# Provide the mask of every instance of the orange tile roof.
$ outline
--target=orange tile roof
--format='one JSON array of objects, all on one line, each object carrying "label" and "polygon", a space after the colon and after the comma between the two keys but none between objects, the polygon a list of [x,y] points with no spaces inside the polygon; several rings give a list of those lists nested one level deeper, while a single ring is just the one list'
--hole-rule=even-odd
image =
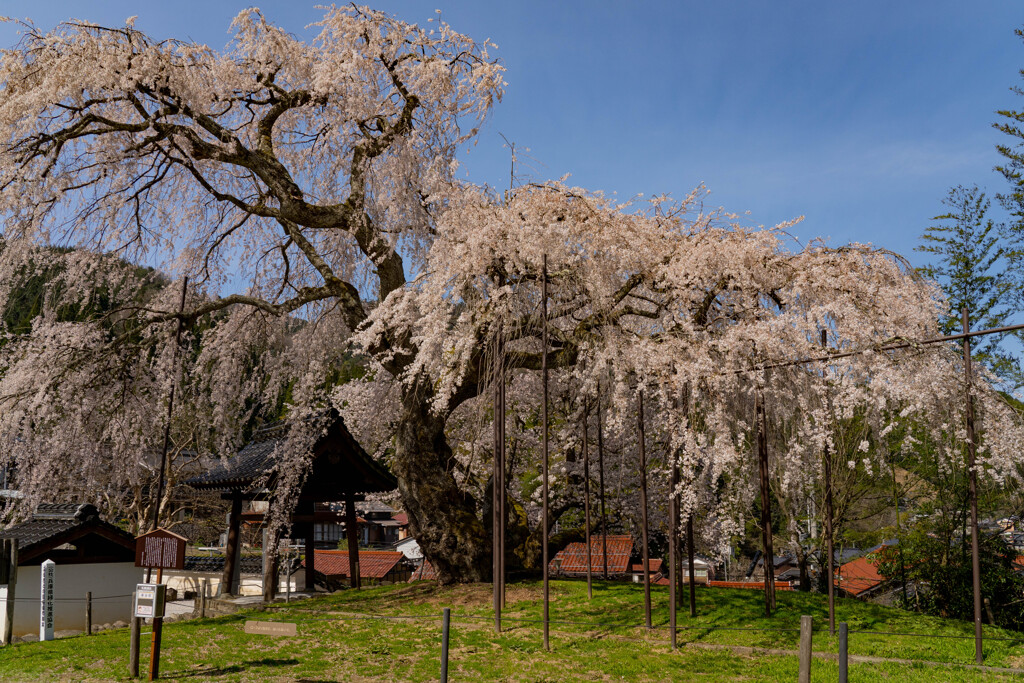
[{"label": "orange tile roof", "polygon": [[835,585],[851,595],[856,596],[877,586],[885,580],[878,572],[874,564],[875,556],[871,554],[841,565],[839,573],[835,580]]},{"label": "orange tile roof", "polygon": [[420,580],[437,580],[437,575],[435,570],[426,558],[424,558],[421,564],[414,572],[409,582]]},{"label": "orange tile roof", "polygon": [[[649,571],[652,573],[656,573],[660,571],[663,563],[663,559],[649,558]],[[631,571],[638,573],[643,573],[643,565],[642,561],[639,563],[631,565]]]},{"label": "orange tile roof", "polygon": [[[404,556],[401,552],[389,551],[360,550],[358,554],[360,576],[364,578],[384,578]],[[349,569],[349,551],[331,550],[316,550],[314,554],[314,564],[315,570],[326,576],[335,577],[339,576],[348,577]]]},{"label": "orange tile roof", "polygon": [[[574,542],[565,547],[562,551],[558,552],[549,564],[549,571],[563,573],[586,573],[586,542]],[[632,537],[627,535],[607,537],[608,561],[608,570],[610,574],[622,574],[627,572],[629,567],[629,561],[633,546]],[[591,538],[591,570],[596,573],[603,571],[602,537],[594,534]],[[561,560],[561,566],[556,571],[556,560]],[[650,564],[654,569],[654,560]]]}]

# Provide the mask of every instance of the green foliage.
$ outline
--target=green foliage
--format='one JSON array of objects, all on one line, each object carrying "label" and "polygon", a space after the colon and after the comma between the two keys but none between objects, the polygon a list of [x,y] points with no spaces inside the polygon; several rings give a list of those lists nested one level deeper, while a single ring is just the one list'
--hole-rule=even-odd
[{"label": "green foliage", "polygon": [[[1011,189],[1001,197],[1019,222],[1024,220],[1024,127],[1024,112],[1011,109],[997,110],[997,114],[1002,118],[992,126],[1007,135],[1011,140],[997,146],[997,151],[1005,160],[995,167],[1009,183]],[[1010,90],[1019,95],[1024,95],[1024,88],[1015,85]],[[1024,29],[1017,28],[1014,33],[1024,40]],[[1024,78],[1024,68],[1019,73]]]},{"label": "green foliage", "polygon": [[[919,610],[928,614],[973,622],[974,616],[970,543],[969,534],[953,546],[919,528],[903,538],[901,542],[902,553],[891,547],[877,553],[876,564],[880,574],[899,583],[903,579],[900,564],[904,563],[906,580],[911,587],[905,607]],[[1014,567],[1015,552],[997,535],[986,536],[981,537],[980,557],[982,598],[988,600],[996,626],[1024,631],[1024,578]],[[984,610],[984,621],[991,621]]]},{"label": "green foliage", "polygon": [[[1013,267],[1021,248],[1017,232],[990,218],[991,202],[976,186],[968,187],[958,186],[951,189],[942,204],[949,210],[933,219],[938,222],[929,227],[921,237],[922,243],[915,250],[929,254],[935,260],[919,270],[922,274],[937,281],[949,300],[950,313],[939,321],[944,334],[952,334],[962,330],[961,309],[967,308],[973,329],[1004,327],[1012,323],[1020,302],[1019,281]],[[1004,343],[1008,334],[977,337],[972,343],[974,356],[1015,388],[1024,385],[1024,374],[1019,357],[1007,351]]]}]

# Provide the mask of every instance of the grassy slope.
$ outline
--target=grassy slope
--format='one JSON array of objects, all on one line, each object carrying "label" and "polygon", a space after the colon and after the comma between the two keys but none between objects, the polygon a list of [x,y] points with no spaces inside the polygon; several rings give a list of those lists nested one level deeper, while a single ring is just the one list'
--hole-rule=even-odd
[{"label": "grassy slope", "polygon": [[[596,584],[594,601],[588,601],[583,582],[553,582],[551,619],[589,624],[553,623],[551,653],[542,650],[540,624],[508,621],[505,633],[496,637],[491,626],[489,584],[438,589],[430,584],[378,588],[337,594],[256,613],[170,624],[165,628],[161,678],[232,681],[438,680],[441,607],[453,608],[450,680],[562,681],[583,679],[644,681],[795,680],[797,663],[794,656],[741,656],[725,650],[690,647],[670,653],[665,628],[644,629],[642,587],[623,583]],[[785,631],[710,631],[705,627],[797,629],[801,613],[814,615],[816,627],[826,626],[823,596],[780,592],[777,616],[763,619],[762,595],[756,591],[699,590],[697,620],[680,613],[680,641],[795,649],[798,633]],[[129,639],[125,630],[43,644],[22,644],[0,651],[0,681],[82,680],[124,680]],[[965,663],[973,662],[972,639],[890,637],[856,634],[850,638],[850,653]],[[838,619],[850,623],[850,628],[945,635],[972,635],[971,624],[918,616],[843,599],[837,604]],[[897,680],[909,683],[920,681],[1011,680],[1010,676],[978,674],[965,670],[889,664],[851,664],[851,681]],[[510,585],[506,616],[533,620],[541,616],[538,583]],[[291,621],[299,624],[297,639],[245,635],[241,626],[246,619]],[[1024,645],[990,640],[985,647],[987,665],[1024,667]],[[668,619],[666,588],[655,589],[653,624],[664,627]],[[814,680],[837,680],[836,663],[814,660]],[[815,650],[835,652],[837,644],[824,633],[815,633]],[[986,628],[986,635],[1012,637],[1016,635]],[[402,617],[388,620],[366,618],[369,614]],[[593,621],[613,625],[595,627]]]}]

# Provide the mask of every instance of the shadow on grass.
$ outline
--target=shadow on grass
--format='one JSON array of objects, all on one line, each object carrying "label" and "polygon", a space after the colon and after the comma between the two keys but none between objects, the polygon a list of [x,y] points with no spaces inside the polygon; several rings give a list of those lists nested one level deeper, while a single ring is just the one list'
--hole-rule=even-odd
[{"label": "shadow on grass", "polygon": [[293,666],[299,664],[299,660],[294,658],[282,659],[265,658],[258,660],[253,660],[239,664],[221,667],[212,667],[181,672],[163,673],[160,677],[170,679],[178,679],[198,677],[210,677],[238,673],[255,668]]}]

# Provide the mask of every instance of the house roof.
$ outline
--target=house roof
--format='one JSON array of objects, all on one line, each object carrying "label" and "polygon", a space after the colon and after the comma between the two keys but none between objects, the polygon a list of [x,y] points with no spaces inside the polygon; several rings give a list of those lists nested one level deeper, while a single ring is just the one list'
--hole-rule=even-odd
[{"label": "house roof", "polygon": [[42,556],[64,545],[90,536],[102,546],[103,556],[129,554],[134,558],[135,540],[133,536],[113,525],[101,520],[97,508],[89,504],[67,503],[40,504],[31,520],[10,527],[0,532],[0,537],[18,539],[19,565],[32,564]]},{"label": "house roof", "polygon": [[403,526],[408,525],[409,521],[408,514],[405,512],[400,512],[395,514],[393,518],[399,522]]},{"label": "house roof", "polygon": [[[359,562],[359,573],[362,578],[373,578],[380,579],[386,577],[405,556],[400,552],[390,551],[360,550],[358,554]],[[347,577],[349,573],[349,551],[331,550],[316,550],[314,554],[314,569],[327,577],[340,576]]]},{"label": "house roof", "polygon": [[[310,473],[300,495],[302,500],[327,501],[338,500],[347,491],[355,493],[385,492],[397,489],[397,480],[385,467],[366,453],[347,429],[342,418],[336,412],[326,431],[316,442]],[[229,491],[255,488],[274,489],[276,476],[276,451],[286,443],[290,424],[282,423],[259,430],[237,454],[201,475],[188,479],[184,483],[196,489]]]},{"label": "house roof", "polygon": [[[185,556],[184,571],[218,573],[223,572],[225,560],[225,556]],[[261,557],[248,556],[239,558],[240,574],[261,575],[263,570]]]},{"label": "house roof", "polygon": [[[561,573],[583,573],[587,571],[586,542],[575,542],[569,544],[555,555],[549,565],[550,571],[556,571],[556,561],[561,561],[557,571]],[[629,568],[629,560],[632,553],[633,542],[631,535],[607,536],[608,564],[608,570],[610,574],[620,574],[627,573]],[[601,535],[591,536],[591,571],[603,571],[604,560],[602,539]]]},{"label": "house roof", "polygon": [[874,564],[875,556],[864,556],[842,565],[835,580],[835,585],[850,595],[858,596],[876,587],[886,580],[879,574]]},{"label": "house roof", "polygon": [[[649,572],[656,573],[660,571],[663,563],[663,559],[650,558],[648,563],[649,567]],[[639,563],[631,565],[631,571],[637,573],[643,573],[643,561]]]},{"label": "house roof", "polygon": [[425,557],[413,573],[410,579],[410,582],[421,580],[437,580],[437,575],[436,571]]},{"label": "house roof", "polygon": [[357,512],[363,515],[373,513],[385,513],[389,515],[393,515],[394,509],[388,505],[382,502],[374,500],[366,500],[355,503],[355,508]]}]

